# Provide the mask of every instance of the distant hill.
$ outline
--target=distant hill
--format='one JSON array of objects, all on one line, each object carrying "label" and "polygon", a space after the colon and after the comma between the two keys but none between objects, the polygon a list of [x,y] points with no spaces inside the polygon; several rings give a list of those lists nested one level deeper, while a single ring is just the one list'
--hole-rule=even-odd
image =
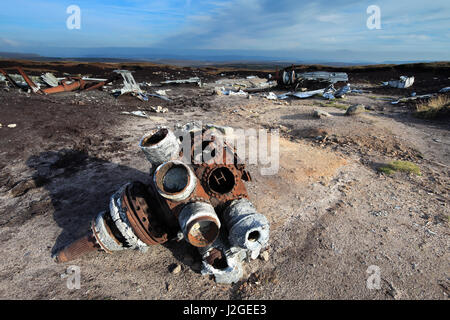
[{"label": "distant hill", "polygon": [[40,55],[31,53],[24,53],[6,52],[0,52],[0,59],[37,59],[42,58]]},{"label": "distant hill", "polygon": [[159,52],[154,52],[151,54],[141,48],[136,48],[136,53],[132,50],[128,51],[129,57],[119,48],[115,48],[118,57],[114,57],[114,50],[106,57],[94,54],[84,55],[79,51],[74,53],[75,57],[50,57],[32,53],[4,52],[0,52],[0,59],[5,60],[25,60],[46,62],[55,61],[97,62],[116,63],[128,62],[141,63],[150,62],[156,64],[167,65],[171,65],[183,67],[204,67],[213,66],[225,68],[250,68],[254,70],[258,70],[270,68],[282,68],[291,65],[318,65],[334,67],[351,67],[373,65],[391,65],[421,63],[428,63],[434,61],[384,61],[380,63],[376,63],[369,61],[345,62],[322,60],[320,57],[316,59],[281,59],[259,56],[246,56],[245,58],[235,55],[210,56],[192,55],[187,54],[185,58]]}]

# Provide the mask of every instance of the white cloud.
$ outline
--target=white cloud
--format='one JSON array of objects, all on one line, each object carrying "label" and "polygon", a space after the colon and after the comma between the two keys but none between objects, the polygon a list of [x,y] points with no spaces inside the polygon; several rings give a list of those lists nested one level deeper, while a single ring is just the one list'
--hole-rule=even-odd
[{"label": "white cloud", "polygon": [[0,43],[5,45],[7,46],[16,47],[20,46],[20,43],[16,41],[10,39],[4,38],[0,38]]}]

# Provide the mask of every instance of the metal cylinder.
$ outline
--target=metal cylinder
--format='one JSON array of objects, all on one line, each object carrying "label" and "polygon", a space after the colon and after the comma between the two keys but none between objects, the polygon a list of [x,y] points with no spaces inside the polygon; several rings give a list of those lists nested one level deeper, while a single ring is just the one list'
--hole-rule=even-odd
[{"label": "metal cylinder", "polygon": [[238,282],[243,277],[243,271],[242,262],[245,257],[245,250],[235,248],[231,248],[225,236],[221,233],[217,239],[211,245],[201,248],[197,248],[202,258],[202,268],[201,273],[205,275],[213,275],[217,283],[229,284]]},{"label": "metal cylinder", "polygon": [[98,243],[104,251],[110,253],[113,251],[118,251],[126,249],[114,235],[105,220],[105,218],[108,218],[109,213],[105,211],[100,213],[99,213],[92,223],[92,230],[95,237]]},{"label": "metal cylinder", "polygon": [[178,158],[180,151],[180,146],[178,140],[172,131],[166,128],[161,128],[153,130],[142,138],[139,144],[147,159],[152,165],[155,169],[159,165],[165,162]]},{"label": "metal cylinder", "polygon": [[185,239],[194,246],[199,247],[204,247],[214,242],[219,234],[221,224],[213,208],[209,203],[201,202],[192,202],[183,207],[178,217],[180,227]]},{"label": "metal cylinder", "polygon": [[97,242],[93,234],[89,232],[89,234],[77,240],[66,247],[57,253],[53,258],[58,263],[67,262],[76,259],[81,256],[89,252],[94,251],[100,250],[101,248]]},{"label": "metal cylinder", "polygon": [[160,165],[156,170],[153,177],[155,185],[159,194],[164,198],[175,201],[181,201],[188,198],[194,190],[197,184],[197,179],[192,169],[181,161],[173,160]]},{"label": "metal cylinder", "polygon": [[132,227],[127,217],[127,207],[123,202],[122,197],[130,183],[128,183],[120,188],[115,194],[113,194],[110,200],[110,214],[113,221],[115,225],[120,233],[124,238],[125,244],[128,248],[144,250],[148,247],[144,242],[140,240],[134,232]]},{"label": "metal cylinder", "polygon": [[229,240],[232,245],[245,249],[259,252],[267,243],[269,239],[269,224],[267,218],[263,215],[257,212],[252,203],[246,199],[241,199],[235,200],[225,209],[223,216],[223,220],[229,232]]}]

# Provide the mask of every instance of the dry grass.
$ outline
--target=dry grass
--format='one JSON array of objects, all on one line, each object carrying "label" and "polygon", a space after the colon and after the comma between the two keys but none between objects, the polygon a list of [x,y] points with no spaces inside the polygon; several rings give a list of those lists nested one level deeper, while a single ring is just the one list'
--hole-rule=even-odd
[{"label": "dry grass", "polygon": [[416,108],[415,116],[426,119],[436,119],[441,117],[450,115],[450,100],[449,96],[445,95],[441,95],[433,98],[428,101],[423,103],[417,103]]},{"label": "dry grass", "polygon": [[415,164],[411,162],[405,161],[393,161],[388,164],[385,165],[378,168],[378,171],[382,172],[388,175],[390,175],[396,172],[397,171],[410,173],[421,176],[421,173],[419,167]]}]

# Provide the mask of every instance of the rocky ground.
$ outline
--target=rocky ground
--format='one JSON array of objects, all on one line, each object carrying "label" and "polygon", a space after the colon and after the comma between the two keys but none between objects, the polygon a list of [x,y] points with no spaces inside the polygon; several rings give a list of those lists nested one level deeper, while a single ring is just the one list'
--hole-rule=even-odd
[{"label": "rocky ground", "polygon": [[[371,75],[363,70],[350,75],[351,85],[371,92],[360,94],[350,94],[333,106],[319,97],[306,99],[268,100],[260,93],[247,97],[217,95],[208,85],[201,88],[194,85],[168,86],[170,102],[152,97],[146,102],[126,96],[116,99],[107,91],[73,92],[44,96],[13,90],[0,90],[0,236],[1,242],[0,297],[16,299],[447,299],[449,292],[449,203],[450,124],[448,120],[428,121],[414,118],[408,106],[391,104],[387,99],[403,97],[413,90],[423,94],[429,88],[449,86],[449,77],[438,70],[419,73],[417,87],[406,89],[379,88],[379,73],[371,83]],[[194,120],[237,128],[278,129],[280,133],[279,171],[273,175],[261,175],[261,165],[249,165],[253,181],[247,185],[251,199],[259,211],[267,216],[271,224],[271,236],[268,255],[246,264],[245,276],[241,282],[231,285],[219,285],[199,272],[199,254],[187,244],[170,242],[163,246],[153,246],[148,252],[126,251],[114,254],[92,253],[66,264],[56,264],[51,257],[52,253],[85,233],[92,218],[107,207],[110,195],[128,180],[149,181],[149,165],[138,146],[140,137],[157,125],[172,125]],[[234,75],[231,71],[192,70],[188,68],[168,69],[155,66],[136,70],[137,81],[160,81],[160,75],[167,72],[165,79],[199,76],[207,83]],[[418,164],[421,176],[399,172],[389,176],[376,169],[391,160],[404,160]],[[81,271],[81,289],[68,290],[64,276],[69,265],[79,266]],[[369,290],[366,284],[369,266],[379,267],[382,288]],[[149,118],[124,115],[123,111],[149,110],[158,105],[169,108],[167,113],[149,113]],[[361,103],[370,109],[358,115],[345,116],[345,107]],[[331,116],[318,119],[312,115],[315,109],[328,112]],[[234,76],[246,76],[251,72],[235,71]],[[54,66],[42,66],[42,70],[55,70]],[[176,263],[182,270],[171,271]],[[91,72],[92,76],[103,76],[100,72]],[[85,72],[75,68],[66,72]]]}]

